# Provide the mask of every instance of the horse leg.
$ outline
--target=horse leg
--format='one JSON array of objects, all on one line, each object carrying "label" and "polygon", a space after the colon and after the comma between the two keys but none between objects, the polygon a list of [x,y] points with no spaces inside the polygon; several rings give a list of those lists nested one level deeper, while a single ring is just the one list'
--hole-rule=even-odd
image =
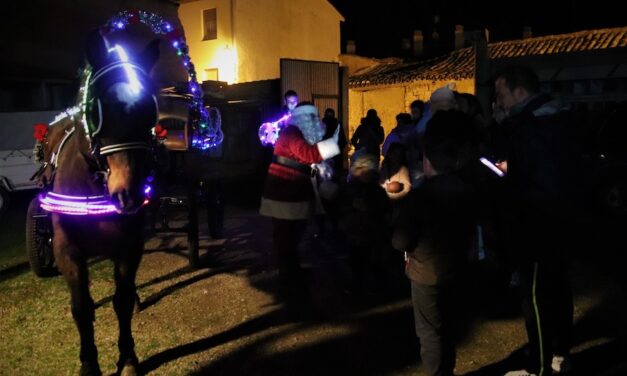
[{"label": "horse leg", "polygon": [[73,257],[69,251],[66,247],[65,249],[55,252],[55,257],[57,265],[62,273],[70,291],[71,297],[71,307],[72,315],[79,331],[80,339],[80,358],[81,362],[80,375],[83,376],[101,375],[101,371],[98,364],[97,350],[95,344],[93,323],[95,319],[95,306],[89,292],[88,270],[85,259]]},{"label": "horse leg", "polygon": [[119,337],[118,344],[120,356],[117,364],[118,370],[122,376],[129,376],[137,374],[138,360],[134,350],[134,341],[132,336],[131,323],[137,296],[135,281],[136,273],[141,256],[141,250],[138,257],[133,255],[134,252],[129,252],[127,259],[121,260],[115,260],[115,275],[116,289],[113,300],[114,308],[118,318],[119,328]]}]

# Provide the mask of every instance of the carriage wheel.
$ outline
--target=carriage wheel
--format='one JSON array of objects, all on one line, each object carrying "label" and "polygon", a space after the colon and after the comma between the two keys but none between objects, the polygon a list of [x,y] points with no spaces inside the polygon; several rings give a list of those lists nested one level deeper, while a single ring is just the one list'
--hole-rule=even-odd
[{"label": "carriage wheel", "polygon": [[5,211],[7,207],[9,202],[9,198],[8,193],[5,189],[0,186],[0,215]]},{"label": "carriage wheel", "polygon": [[59,274],[54,264],[54,258],[52,250],[52,225],[50,217],[47,213],[40,209],[38,199],[34,198],[30,203],[28,208],[26,220],[26,250],[30,266],[35,275],[39,277],[49,277]]}]

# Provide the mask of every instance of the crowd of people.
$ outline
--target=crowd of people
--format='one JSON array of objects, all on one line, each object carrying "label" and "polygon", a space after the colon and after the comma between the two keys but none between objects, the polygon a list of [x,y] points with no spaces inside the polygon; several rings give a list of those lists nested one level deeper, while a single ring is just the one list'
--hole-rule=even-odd
[{"label": "crowd of people", "polygon": [[[291,90],[285,98],[291,115],[275,144],[261,205],[261,214],[272,218],[274,247],[278,262],[281,292],[286,299],[302,299],[306,288],[300,264],[298,246],[312,217],[322,233],[326,219],[339,234],[348,250],[353,277],[349,293],[360,295],[379,288],[385,282],[382,270],[385,263],[404,271],[410,282],[416,334],[419,339],[422,362],[429,375],[452,376],[455,365],[454,327],[460,289],[471,249],[476,249],[479,239],[518,283],[529,342],[528,361],[524,369],[508,371],[507,376],[544,376],[569,371],[573,308],[567,264],[573,210],[577,207],[579,193],[575,185],[578,150],[569,108],[541,91],[537,75],[526,67],[514,66],[499,73],[494,80],[493,116],[484,113],[477,97],[444,87],[434,90],[426,104],[420,100],[412,102],[408,112],[396,115],[396,125],[386,137],[376,110],[369,109],[348,141],[331,108],[320,118],[318,110],[312,103],[302,102],[295,106],[297,94]],[[354,149],[345,172],[342,156],[349,145]]]}]

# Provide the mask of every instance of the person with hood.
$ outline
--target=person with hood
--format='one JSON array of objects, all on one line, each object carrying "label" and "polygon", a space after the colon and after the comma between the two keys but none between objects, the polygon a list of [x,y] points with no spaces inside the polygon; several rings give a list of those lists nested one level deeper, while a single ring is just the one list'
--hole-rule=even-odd
[{"label": "person with hood", "polygon": [[410,111],[412,122],[414,126],[419,122],[423,115],[425,111],[425,103],[421,100],[414,100],[410,105]]},{"label": "person with hood", "polygon": [[384,130],[381,124],[381,119],[379,118],[375,109],[369,109],[365,117],[362,122],[357,128],[351,139],[351,145],[355,146],[355,151],[361,151],[379,158],[381,153],[380,146],[384,139]]},{"label": "person with hood", "polygon": [[506,175],[507,204],[512,226],[512,258],[520,279],[522,303],[529,343],[528,363],[525,369],[507,372],[506,376],[546,376],[556,372],[567,372],[571,366],[569,358],[573,320],[573,303],[568,274],[567,261],[568,253],[574,246],[572,235],[574,228],[573,218],[578,196],[576,187],[577,161],[579,157],[572,114],[561,102],[553,99],[550,95],[541,93],[538,76],[531,70],[521,66],[512,66],[500,73],[495,80],[496,105],[507,115],[505,120],[511,132],[507,149],[506,161],[497,164]]},{"label": "person with hood", "polygon": [[323,140],[325,130],[315,106],[307,102],[301,102],[292,112],[288,125],[282,130],[274,148],[272,164],[270,164],[261,202],[260,214],[272,218],[273,230],[273,241],[279,269],[280,288],[287,298],[297,298],[304,293],[306,287],[299,261],[298,244],[305,231],[308,219],[318,210],[315,182],[317,169],[313,165],[338,155],[340,151],[337,143],[338,137],[337,129],[330,139]]},{"label": "person with hood", "polygon": [[397,124],[388,135],[385,139],[382,146],[382,153],[384,156],[387,155],[388,150],[390,146],[394,143],[398,143],[406,146],[413,136],[414,126],[412,123],[412,118],[410,114],[406,113],[400,113],[396,115],[396,120]]}]

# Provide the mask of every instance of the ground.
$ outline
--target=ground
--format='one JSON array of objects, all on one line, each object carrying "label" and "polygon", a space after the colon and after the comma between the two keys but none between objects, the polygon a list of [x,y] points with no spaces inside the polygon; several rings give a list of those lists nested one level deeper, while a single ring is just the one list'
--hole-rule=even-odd
[{"label": "ground", "polygon": [[[313,304],[299,314],[287,309],[275,295],[277,275],[271,250],[270,222],[256,214],[254,207],[228,206],[225,225],[226,240],[212,240],[202,236],[201,268],[194,270],[188,267],[184,238],[178,233],[161,233],[146,240],[146,250],[137,278],[141,306],[133,321],[136,349],[144,372],[157,375],[424,375],[419,358],[419,346],[413,332],[413,321],[406,280],[394,279],[394,290],[358,298],[345,294],[348,278],[346,253],[330,241],[309,236],[303,250],[303,266],[307,273]],[[0,220],[0,375],[55,375],[78,374],[78,335],[71,317],[68,292],[61,276],[44,279],[37,278],[28,268],[24,254],[23,229],[26,195],[14,198],[12,208]],[[618,255],[626,247],[612,244],[609,233],[619,233],[623,226],[613,228],[609,225],[589,227],[585,251],[575,254],[572,269],[576,300],[574,357],[579,375],[627,375],[627,283]],[[518,365],[526,339],[522,320],[507,286],[498,286],[489,265],[477,263],[468,281],[467,330],[459,340],[456,375],[498,375],[501,370]],[[97,303],[95,330],[100,363],[105,375],[115,372],[117,326],[111,300],[114,287],[111,263],[104,260],[93,260],[90,267],[92,296]]]}]

